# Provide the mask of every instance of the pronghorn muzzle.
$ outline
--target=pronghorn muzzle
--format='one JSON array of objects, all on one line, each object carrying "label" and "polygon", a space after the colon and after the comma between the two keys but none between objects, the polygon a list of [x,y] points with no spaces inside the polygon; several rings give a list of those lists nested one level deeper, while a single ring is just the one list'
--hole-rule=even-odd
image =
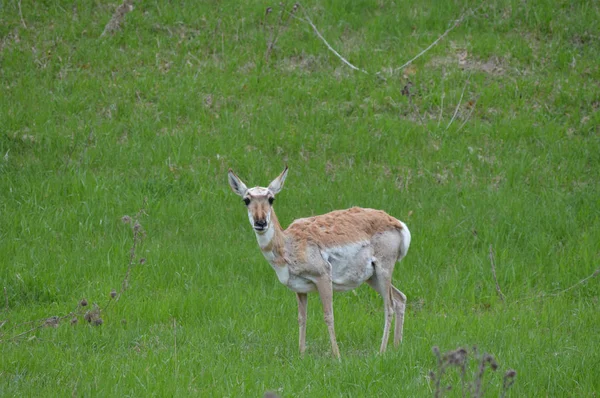
[{"label": "pronghorn muzzle", "polygon": [[261,232],[267,229],[267,225],[268,225],[267,221],[263,219],[264,220],[255,220],[254,223],[254,229],[257,231]]}]

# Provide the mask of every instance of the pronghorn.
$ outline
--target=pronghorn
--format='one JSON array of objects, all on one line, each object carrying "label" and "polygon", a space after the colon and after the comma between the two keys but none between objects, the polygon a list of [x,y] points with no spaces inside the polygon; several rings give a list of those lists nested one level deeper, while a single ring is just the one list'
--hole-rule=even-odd
[{"label": "pronghorn", "polygon": [[282,229],[273,208],[274,197],[282,190],[288,171],[287,165],[283,172],[265,188],[261,187],[248,188],[230,168],[228,175],[229,184],[234,192],[244,199],[250,223],[254,230],[262,253],[275,271],[280,282],[296,293],[298,308],[299,336],[299,349],[302,356],[305,350],[305,340],[308,293],[317,291],[321,300],[334,357],[340,357],[334,329],[333,302],[333,291],[351,290],[366,282],[382,296],[384,304],[385,319],[383,336],[379,353],[385,352],[389,337],[389,332],[394,312],[396,316],[394,342],[397,346],[402,339],[403,322],[407,297],[391,283],[395,263],[407,254],[411,238],[410,232],[405,224],[382,211],[355,207],[331,212],[323,215],[295,220],[286,230]]}]

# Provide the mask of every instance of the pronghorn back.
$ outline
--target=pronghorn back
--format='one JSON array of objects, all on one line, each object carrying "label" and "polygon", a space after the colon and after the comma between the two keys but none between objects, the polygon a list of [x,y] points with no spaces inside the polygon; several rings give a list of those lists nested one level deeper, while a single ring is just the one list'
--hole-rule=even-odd
[{"label": "pronghorn back", "polygon": [[349,209],[333,211],[322,215],[306,218],[297,219],[286,229],[285,233],[293,237],[299,245],[304,246],[309,243],[317,244],[320,248],[326,248],[364,241],[370,241],[375,234],[393,230],[401,231],[406,228],[403,223],[383,211],[365,208],[354,207]]}]

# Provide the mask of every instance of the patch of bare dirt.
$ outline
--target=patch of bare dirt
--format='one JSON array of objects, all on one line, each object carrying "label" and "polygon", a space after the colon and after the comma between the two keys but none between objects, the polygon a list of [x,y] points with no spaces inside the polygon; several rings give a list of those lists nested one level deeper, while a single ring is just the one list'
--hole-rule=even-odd
[{"label": "patch of bare dirt", "polygon": [[282,59],[279,63],[282,69],[287,71],[294,72],[298,71],[306,73],[310,73],[314,72],[319,68],[322,63],[321,57],[316,57],[312,55],[301,54]]},{"label": "patch of bare dirt", "polygon": [[468,71],[482,72],[494,76],[504,75],[507,68],[507,63],[505,59],[494,55],[486,60],[479,59],[474,57],[469,54],[467,49],[456,49],[455,54],[451,56],[437,57],[433,58],[428,64],[428,66],[437,68],[449,66],[458,66],[460,69]]}]

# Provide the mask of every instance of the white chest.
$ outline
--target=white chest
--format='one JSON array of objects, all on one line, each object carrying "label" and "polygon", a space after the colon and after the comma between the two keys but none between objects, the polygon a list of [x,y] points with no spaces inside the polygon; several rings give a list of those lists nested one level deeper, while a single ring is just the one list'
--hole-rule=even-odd
[{"label": "white chest", "polygon": [[293,291],[300,293],[308,293],[316,290],[315,285],[310,281],[306,279],[290,273],[289,265],[279,265],[275,264],[275,254],[271,251],[268,252],[263,252],[265,257],[277,275],[279,281]]}]

